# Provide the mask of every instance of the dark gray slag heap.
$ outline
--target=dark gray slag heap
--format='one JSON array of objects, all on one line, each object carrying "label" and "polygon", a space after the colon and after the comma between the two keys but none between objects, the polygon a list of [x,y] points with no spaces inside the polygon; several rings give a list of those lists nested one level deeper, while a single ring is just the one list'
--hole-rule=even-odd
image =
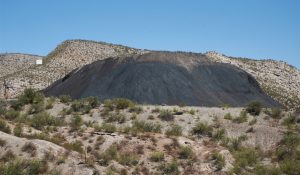
[{"label": "dark gray slag heap", "polygon": [[252,101],[259,101],[266,106],[278,106],[278,103],[263,93],[255,79],[250,75],[244,71],[230,64],[217,63],[210,60],[205,55],[201,54],[174,52],[150,52],[145,54],[137,56],[122,58],[110,58],[89,64],[78,70],[75,70],[65,77],[59,80],[44,90],[44,93],[49,96],[58,96],[64,94],[70,95],[73,99],[91,96],[96,96],[101,100],[120,97],[127,98],[139,103],[150,104],[164,104],[171,105],[182,104],[196,106],[220,106],[224,104],[228,104],[232,106],[244,106]]}]

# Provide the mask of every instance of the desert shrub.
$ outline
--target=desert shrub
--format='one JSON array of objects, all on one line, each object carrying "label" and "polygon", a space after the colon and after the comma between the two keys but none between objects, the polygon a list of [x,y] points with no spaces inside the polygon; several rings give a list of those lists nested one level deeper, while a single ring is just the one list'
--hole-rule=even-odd
[{"label": "desert shrub", "polygon": [[155,109],[152,109],[151,113],[159,113],[161,109],[157,107],[153,108]]},{"label": "desert shrub", "polygon": [[20,116],[20,112],[13,109],[8,110],[5,114],[5,118],[8,120],[13,120]]},{"label": "desert shrub", "polygon": [[66,140],[65,136],[59,133],[56,133],[58,134],[54,134],[50,139],[46,139],[49,141],[56,144],[60,145],[66,141]]},{"label": "desert shrub", "polygon": [[225,133],[225,129],[221,128],[223,129],[219,129],[214,132],[213,131],[212,138],[215,140],[222,140],[224,137]]},{"label": "desert shrub", "polygon": [[58,119],[52,116],[51,116],[46,112],[40,112],[42,113],[34,114],[32,117],[30,123],[31,121],[31,126],[37,129],[41,129],[45,126],[57,126],[61,124],[61,121]]},{"label": "desert shrub", "polygon": [[127,120],[126,119],[125,115],[118,113],[111,113],[105,121],[110,123],[113,122],[123,123]]},{"label": "desert shrub", "polygon": [[58,97],[60,98],[59,99],[61,103],[65,103],[66,104],[72,101],[71,97],[68,95],[62,95]]},{"label": "desert shrub", "polygon": [[100,157],[103,161],[102,164],[104,165],[108,165],[109,161],[114,160],[116,160],[118,155],[118,153],[117,146],[114,144],[113,144],[105,150],[100,156]]},{"label": "desert shrub", "polygon": [[130,166],[130,165],[134,165],[138,163],[137,158],[138,157],[134,154],[130,152],[126,152],[124,153],[120,153],[118,156],[117,160],[120,164]]},{"label": "desert shrub", "polygon": [[297,157],[298,154],[300,154],[297,148],[300,142],[300,139],[298,135],[291,133],[286,133],[283,137],[281,141],[280,142],[280,146],[277,148],[275,153],[278,160],[281,161],[287,159],[291,160],[296,157]]},{"label": "desert shrub", "polygon": [[228,113],[223,117],[225,118],[223,119],[232,120],[232,117],[230,113]]},{"label": "desert shrub", "polygon": [[182,127],[178,125],[173,125],[168,129],[166,130],[165,134],[168,136],[181,136],[182,134]]},{"label": "desert shrub", "polygon": [[281,118],[282,110],[279,108],[272,108],[271,111],[270,116],[273,118],[277,118],[275,119]]},{"label": "desert shrub", "polygon": [[212,155],[212,157],[213,163],[218,171],[222,169],[225,165],[225,160],[223,156],[217,152],[213,152]]},{"label": "desert shrub", "polygon": [[21,125],[19,124],[17,124],[13,131],[14,135],[20,137],[22,136],[23,130]]},{"label": "desert shrub", "polygon": [[159,118],[164,121],[173,121],[174,120],[174,116],[171,111],[167,110],[161,110],[159,116],[158,114],[158,118]]},{"label": "desert shrub", "polygon": [[111,133],[116,132],[117,129],[115,125],[114,124],[106,123],[102,123],[102,125],[98,126],[100,125],[95,125],[94,127],[96,131],[101,131]]},{"label": "desert shrub", "polygon": [[0,147],[2,147],[6,145],[6,140],[4,140],[0,138]]},{"label": "desert shrub", "polygon": [[82,126],[83,122],[83,121],[82,117],[78,114],[74,114],[72,118],[71,117],[71,121],[70,125],[72,128],[72,129],[76,130],[80,128]]},{"label": "desert shrub", "polygon": [[253,118],[249,123],[249,125],[253,125],[257,123],[257,119],[255,118]]},{"label": "desert shrub", "polygon": [[198,122],[192,129],[192,131],[191,131],[193,135],[204,136],[210,136],[212,135],[213,127],[210,126],[206,123]]},{"label": "desert shrub", "polygon": [[163,164],[160,168],[163,174],[178,174],[179,172],[178,168],[178,164],[177,161],[173,160],[173,161],[169,163]]},{"label": "desert shrub", "polygon": [[99,99],[97,97],[91,96],[92,97],[88,97],[85,99],[92,108],[95,108],[99,106],[100,104]]},{"label": "desert shrub", "polygon": [[135,106],[135,105],[131,100],[123,98],[118,98],[114,99],[106,100],[104,102],[104,107],[111,109],[111,110],[116,109],[124,109]]},{"label": "desert shrub", "polygon": [[295,175],[299,174],[300,170],[300,160],[289,160],[288,159],[284,160],[284,161],[280,163],[280,169],[282,173],[289,175]]},{"label": "desert shrub", "polygon": [[20,111],[23,107],[22,101],[21,103],[19,100],[13,100],[11,101],[10,102],[10,107],[15,110],[18,111]]},{"label": "desert shrub", "polygon": [[131,113],[136,112],[134,113],[141,114],[139,113],[143,112],[143,108],[139,106],[133,106],[129,108],[129,112]]},{"label": "desert shrub", "polygon": [[80,112],[83,107],[84,107],[84,104],[79,100],[74,100],[71,105],[71,109],[75,112]]},{"label": "desert shrub", "polygon": [[21,149],[22,151],[27,153],[31,155],[31,156],[35,156],[36,155],[36,151],[37,149],[35,145],[31,142],[28,142],[24,144]]},{"label": "desert shrub", "polygon": [[230,139],[228,145],[227,145],[231,151],[236,151],[241,149],[241,145],[242,141],[243,141],[247,140],[247,136],[245,135],[241,135],[243,136],[240,136],[236,138]]},{"label": "desert shrub", "polygon": [[0,99],[0,116],[5,114],[6,112],[6,107],[7,105],[5,101]]},{"label": "desert shrub", "polygon": [[180,146],[179,154],[179,158],[182,159],[187,159],[192,158],[193,154],[193,151],[191,146],[182,146],[181,148]]},{"label": "desert shrub", "polygon": [[46,107],[44,108],[48,109],[52,109],[55,101],[55,98],[54,97],[50,97],[47,101]]},{"label": "desert shrub", "polygon": [[234,118],[233,119],[232,121],[236,123],[243,123],[248,121],[248,117],[246,111],[242,110],[244,111],[241,111],[239,116]]},{"label": "desert shrub", "polygon": [[282,123],[283,125],[290,126],[297,123],[299,120],[296,115],[290,114],[289,115],[289,116],[285,118],[284,119]]},{"label": "desert shrub", "polygon": [[161,125],[157,123],[148,122],[144,121],[134,120],[132,123],[132,128],[138,130],[136,131],[145,132],[149,132],[160,133],[161,131]]},{"label": "desert shrub", "polygon": [[70,143],[68,142],[63,144],[62,146],[67,149],[70,150],[77,151],[75,152],[83,153],[84,151],[82,147],[83,145],[81,141],[77,140],[75,141]]},{"label": "desert shrub", "polygon": [[28,114],[34,114],[42,112],[45,110],[44,103],[33,103],[35,104],[31,104],[30,108],[28,110]]},{"label": "desert shrub", "polygon": [[194,109],[190,109],[188,112],[189,114],[194,115],[195,115],[195,110]]},{"label": "desert shrub", "polygon": [[277,167],[273,165],[257,165],[254,170],[254,174],[259,175],[281,175],[282,173],[279,167]]},{"label": "desert shrub", "polygon": [[6,123],[5,121],[0,118],[0,131],[10,134],[11,132],[10,128]]},{"label": "desert shrub", "polygon": [[244,169],[246,167],[253,167],[258,163],[259,159],[259,155],[257,151],[255,149],[251,148],[243,148],[238,151],[234,152],[235,163],[234,165],[233,172],[237,174],[239,174],[243,168]]},{"label": "desert shrub", "polygon": [[42,174],[46,172],[48,168],[47,163],[45,161],[33,160],[31,162],[30,160],[27,170],[27,174],[34,175]]},{"label": "desert shrub", "polygon": [[43,94],[34,90],[30,88],[26,88],[28,89],[25,89],[23,93],[18,97],[18,99],[21,103],[22,104],[24,105],[25,104],[43,103],[44,102],[44,98],[45,98]]},{"label": "desert shrub", "polygon": [[259,115],[262,109],[262,104],[260,102],[254,101],[255,102],[251,102],[247,105],[246,110],[249,114],[257,116],[258,115]]},{"label": "desert shrub", "polygon": [[150,161],[156,162],[159,162],[164,160],[164,153],[162,152],[156,151],[158,152],[155,152],[151,153],[149,160],[150,158]]}]

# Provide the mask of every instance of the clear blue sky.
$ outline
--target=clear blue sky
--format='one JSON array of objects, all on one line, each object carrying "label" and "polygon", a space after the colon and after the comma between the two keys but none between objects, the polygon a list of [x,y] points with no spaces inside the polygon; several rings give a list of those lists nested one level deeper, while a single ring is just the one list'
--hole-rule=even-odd
[{"label": "clear blue sky", "polygon": [[161,50],[178,50],[198,52],[203,52],[214,50],[228,55],[254,58],[258,59],[267,58],[280,59],[300,68],[300,0],[196,0],[69,0],[0,0],[0,52],[18,52],[45,55],[54,49],[56,45],[67,39],[88,39],[126,45],[138,48]]}]

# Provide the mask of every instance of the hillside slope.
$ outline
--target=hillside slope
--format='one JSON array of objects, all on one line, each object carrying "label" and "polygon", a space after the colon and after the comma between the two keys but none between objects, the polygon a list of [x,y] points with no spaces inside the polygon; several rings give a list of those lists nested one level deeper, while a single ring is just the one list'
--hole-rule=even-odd
[{"label": "hillside slope", "polygon": [[40,56],[27,54],[13,53],[7,53],[3,54],[0,54],[0,78],[3,77],[7,76],[14,73],[24,69],[26,69],[35,64],[35,62],[37,59],[41,59],[44,57]]},{"label": "hillside slope", "polygon": [[46,95],[57,96],[67,94],[74,98],[82,98],[90,96],[96,96],[102,100],[121,97],[130,99],[139,103],[150,104],[164,104],[171,105],[182,104],[194,106],[220,106],[227,104],[234,106],[244,106],[253,101],[259,101],[267,106],[278,106],[279,104],[263,93],[255,79],[245,72],[232,65],[214,62],[204,55],[199,54],[168,52],[152,52],[138,56],[121,58],[113,58],[95,62],[82,68],[77,70],[58,81],[44,91]]},{"label": "hillside slope", "polygon": [[236,66],[244,70],[251,75],[258,81],[264,92],[278,101],[280,101],[283,105],[287,107],[292,108],[300,107],[300,70],[286,63],[281,61],[269,60],[257,60],[242,58],[229,57],[225,55],[214,52],[207,52],[206,55],[212,59],[218,62],[224,63],[228,63]]},{"label": "hillside slope", "polygon": [[[108,43],[83,40],[67,40],[62,43],[44,58],[44,65],[31,65],[20,71],[16,72],[11,75],[5,77],[6,81],[10,83],[14,87],[10,91],[10,97],[12,98],[19,94],[27,87],[31,87],[39,90],[45,88],[55,81],[61,78],[74,69],[85,65],[97,60],[101,60],[110,57],[122,56],[127,55],[138,54],[142,52],[141,50],[130,48],[125,46],[108,44]],[[0,98],[3,98],[4,90],[2,83],[0,86]]]}]

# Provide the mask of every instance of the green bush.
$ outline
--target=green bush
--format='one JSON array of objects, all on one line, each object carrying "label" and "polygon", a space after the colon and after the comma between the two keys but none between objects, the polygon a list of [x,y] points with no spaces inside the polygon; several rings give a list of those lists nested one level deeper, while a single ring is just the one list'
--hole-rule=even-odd
[{"label": "green bush", "polygon": [[94,127],[96,131],[101,131],[111,133],[116,132],[117,129],[115,125],[108,123],[104,123],[100,126],[97,125],[95,126]]},{"label": "green bush", "polygon": [[23,104],[18,100],[13,100],[11,101],[10,102],[10,107],[15,110],[18,111],[19,111],[23,108]]},{"label": "green bush", "polygon": [[123,123],[127,120],[126,119],[125,115],[118,113],[112,113],[114,114],[109,114],[108,118],[104,121],[106,122],[110,122],[108,123],[114,122]]},{"label": "green bush", "polygon": [[105,107],[111,109],[109,110],[118,109],[124,109],[135,106],[135,105],[131,100],[123,98],[117,98],[115,99],[106,100],[105,99],[104,104]]},{"label": "green bush", "polygon": [[191,146],[184,146],[180,148],[179,153],[179,158],[182,159],[188,159],[192,158],[193,154],[193,151]]},{"label": "green bush", "polygon": [[5,114],[5,118],[8,120],[13,120],[19,117],[20,116],[20,112],[13,109],[8,110]]},{"label": "green bush", "polygon": [[289,116],[285,118],[284,119],[282,124],[288,126],[290,126],[296,124],[299,120],[299,119],[296,115],[290,114],[289,115]]},{"label": "green bush", "polygon": [[214,162],[213,163],[218,171],[222,169],[225,165],[225,160],[223,156],[217,152],[213,152],[212,154],[212,158]]},{"label": "green bush", "polygon": [[247,167],[253,167],[258,163],[259,159],[260,158],[258,153],[255,149],[251,148],[244,148],[237,151],[233,153],[235,159],[234,170],[233,168],[234,173],[239,174],[241,170]]},{"label": "green bush", "polygon": [[77,114],[76,114],[71,118],[71,122],[70,125],[72,128],[73,129],[77,130],[78,129],[82,126],[83,122],[83,120],[81,116]]},{"label": "green bush", "polygon": [[21,103],[22,104],[32,104],[41,103],[43,102],[45,97],[44,96],[43,94],[34,90],[30,88],[26,88],[28,89],[25,89],[23,93],[18,97],[18,99]]},{"label": "green bush", "polygon": [[8,162],[5,164],[0,164],[0,174],[3,175],[32,175],[45,174],[48,168],[47,163],[43,161],[35,160],[13,160]]},{"label": "green bush", "polygon": [[99,99],[97,97],[91,96],[92,97],[88,97],[85,99],[92,108],[95,108],[99,106],[100,104]]},{"label": "green bush", "polygon": [[172,125],[172,127],[166,130],[165,134],[168,136],[181,136],[182,134],[182,127],[178,125],[174,124],[176,125]]},{"label": "green bush", "polygon": [[291,175],[298,175],[300,172],[300,160],[289,160],[287,159],[280,163],[280,169],[284,174]]},{"label": "green bush", "polygon": [[134,154],[130,152],[126,152],[124,153],[120,153],[118,156],[117,160],[120,164],[129,166],[132,165],[136,165],[134,164],[138,163],[137,158],[138,157]]},{"label": "green bush", "polygon": [[10,134],[11,132],[10,128],[6,123],[5,121],[0,118],[0,131]]},{"label": "green bush", "polygon": [[161,131],[161,125],[157,123],[158,124],[149,122],[134,120],[132,123],[132,128],[138,130],[136,131],[145,132],[149,132],[160,133]]},{"label": "green bush", "polygon": [[272,108],[271,111],[270,115],[272,118],[276,118],[277,119],[281,118],[282,110],[279,108]]},{"label": "green bush", "polygon": [[6,106],[7,106],[6,102],[0,99],[0,116],[5,114],[6,112]]},{"label": "green bush", "polygon": [[223,129],[219,129],[214,132],[212,136],[212,137],[214,140],[218,140],[218,141],[223,139],[225,135],[225,129],[221,128]]},{"label": "green bush", "polygon": [[48,109],[52,109],[55,101],[55,98],[54,97],[50,97],[47,101],[46,107],[44,108]]},{"label": "green bush", "polygon": [[257,123],[257,119],[256,118],[252,119],[249,123],[249,125],[253,125]]},{"label": "green bush", "polygon": [[52,116],[51,116],[46,112],[40,112],[42,113],[34,114],[32,117],[30,122],[32,127],[36,128],[37,129],[41,129],[45,126],[59,126],[61,123],[62,122],[58,119]]},{"label": "green bush", "polygon": [[33,105],[32,103],[28,111],[28,114],[34,114],[42,112],[45,110],[44,103],[34,103]]},{"label": "green bush", "polygon": [[65,103],[66,104],[72,101],[71,97],[68,95],[62,95],[58,97],[60,98],[59,99],[61,103]]},{"label": "green bush", "polygon": [[191,131],[193,135],[196,135],[201,136],[199,135],[206,136],[212,136],[213,127],[210,126],[206,123],[198,122],[192,129],[192,131]]},{"label": "green bush", "polygon": [[225,118],[223,119],[232,120],[232,117],[230,113],[228,113],[223,117]]},{"label": "green bush", "polygon": [[153,152],[152,154],[151,152],[150,159],[149,157],[150,161],[156,162],[159,162],[164,160],[164,153],[162,152]]},{"label": "green bush", "polygon": [[273,165],[257,165],[254,170],[254,174],[257,175],[281,175],[282,173],[280,169],[280,168],[277,167]]},{"label": "green bush", "polygon": [[259,102],[255,101],[250,103],[249,103],[246,108],[246,110],[249,114],[257,116],[258,115],[259,115],[262,109],[262,104]]},{"label": "green bush", "polygon": [[178,164],[177,161],[173,160],[172,162],[164,164],[161,166],[161,170],[163,174],[178,174],[179,172],[178,168]]},{"label": "green bush", "polygon": [[21,137],[23,132],[22,126],[19,124],[17,124],[13,131],[14,135],[18,137]]},{"label": "green bush", "polygon": [[143,112],[143,108],[139,106],[133,106],[129,108],[129,112],[131,113],[136,112],[134,113],[141,114],[139,113]]},{"label": "green bush", "polygon": [[84,151],[82,147],[83,145],[81,141],[76,140],[76,141],[69,143],[68,142],[63,144],[63,147],[69,150],[71,150],[81,153],[85,152]]},{"label": "green bush", "polygon": [[158,114],[158,118],[159,118],[164,121],[173,121],[174,120],[174,116],[171,111],[167,110],[161,110],[159,116]]},{"label": "green bush", "polygon": [[233,119],[232,121],[236,123],[243,123],[248,121],[248,117],[246,111],[241,111],[239,116],[234,118]]}]

